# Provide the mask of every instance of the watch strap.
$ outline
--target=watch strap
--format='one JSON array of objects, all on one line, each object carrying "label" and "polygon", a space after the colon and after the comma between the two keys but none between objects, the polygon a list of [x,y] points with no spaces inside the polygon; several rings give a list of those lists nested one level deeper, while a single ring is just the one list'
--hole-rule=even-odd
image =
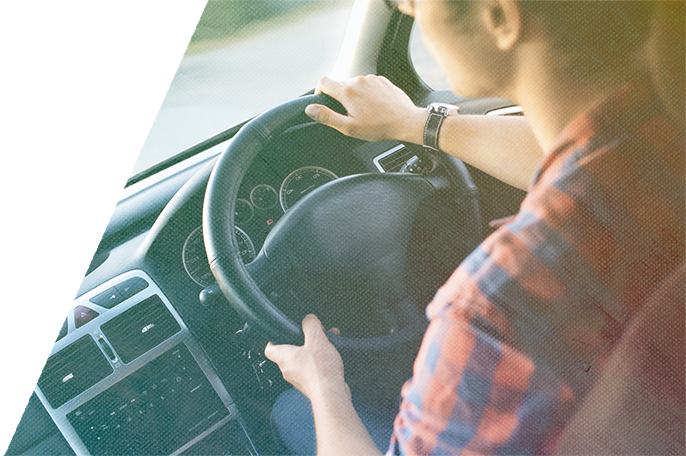
[{"label": "watch strap", "polygon": [[423,146],[431,148],[435,150],[439,150],[438,145],[438,136],[441,125],[446,115],[445,113],[440,113],[429,111],[429,115],[425,125],[423,136]]}]

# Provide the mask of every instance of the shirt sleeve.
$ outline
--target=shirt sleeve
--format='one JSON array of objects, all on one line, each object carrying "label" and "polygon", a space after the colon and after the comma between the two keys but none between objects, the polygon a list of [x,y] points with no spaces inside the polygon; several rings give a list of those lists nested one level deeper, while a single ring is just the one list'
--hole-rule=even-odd
[{"label": "shirt sleeve", "polygon": [[559,418],[575,397],[570,388],[549,370],[535,365],[530,358],[498,340],[466,319],[442,315],[432,320],[415,364],[414,376],[403,388],[401,408],[396,419],[390,454],[414,455],[443,454],[538,454],[540,442],[548,440],[561,426]]},{"label": "shirt sleeve", "polygon": [[583,242],[605,244],[603,232],[596,220],[587,214],[573,197],[549,185],[529,194],[517,216],[494,233],[468,257],[439,291],[426,311],[431,321],[414,367],[413,378],[403,387],[403,401],[395,425],[393,443],[401,454],[540,454],[568,419],[576,399],[594,377],[587,372],[621,332],[621,325],[598,305],[606,290],[602,284],[591,283],[595,276],[584,277],[585,271],[593,267],[584,254],[591,247]]},{"label": "shirt sleeve", "polygon": [[[543,162],[535,182],[515,218],[498,228],[459,266],[426,309],[431,321],[414,366],[413,376],[403,387],[401,409],[396,419],[389,454],[541,454],[553,447],[555,438],[589,388],[633,312],[639,309],[660,281],[684,261],[684,213],[683,132],[657,111],[646,94],[631,87],[613,98],[571,123]],[[623,112],[641,113],[627,121]]]}]

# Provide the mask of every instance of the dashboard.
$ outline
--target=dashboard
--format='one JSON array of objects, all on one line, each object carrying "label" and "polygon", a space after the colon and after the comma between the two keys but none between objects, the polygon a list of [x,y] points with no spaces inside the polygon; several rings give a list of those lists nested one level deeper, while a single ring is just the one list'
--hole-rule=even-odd
[{"label": "dashboard", "polygon": [[[304,166],[289,173],[280,184],[278,192],[272,185],[264,183],[255,185],[249,192],[249,199],[238,198],[235,204],[235,213],[236,235],[241,257],[244,263],[249,263],[254,259],[257,251],[253,238],[260,241],[259,246],[264,240],[264,236],[276,222],[284,214],[306,195],[321,186],[338,178],[331,170],[318,166]],[[189,235],[184,244],[183,251],[183,263],[189,275],[197,284],[205,287],[211,285],[215,281],[208,266],[208,261],[205,250],[202,228],[200,225]],[[251,237],[245,230],[253,233]]]},{"label": "dashboard", "polygon": [[[416,156],[428,161],[426,151],[419,147],[389,142],[375,144],[362,142],[314,124],[297,128],[281,137],[278,142],[263,152],[253,164],[242,183],[235,206],[234,220],[236,227],[236,237],[244,263],[248,263],[254,259],[272,228],[297,202],[318,188],[338,178],[358,173],[395,171],[410,158]],[[209,268],[204,244],[201,219],[198,224],[188,235],[184,241],[182,259],[186,272],[196,284],[206,287],[214,283],[214,278]]]},{"label": "dashboard", "polygon": [[[263,356],[249,343],[243,343],[233,335],[243,329],[243,321],[227,306],[204,306],[199,299],[200,292],[215,283],[207,263],[202,234],[202,213],[205,189],[215,159],[193,169],[193,177],[171,178],[180,184],[153,219],[138,232],[125,230],[112,235],[113,244],[102,244],[63,325],[8,454],[29,454],[51,448],[61,454],[270,454],[276,452],[266,424],[274,397],[287,386],[274,366],[265,365]],[[370,143],[350,138],[317,124],[306,124],[289,130],[266,148],[252,163],[240,187],[234,220],[244,262],[251,262],[275,224],[306,195],[336,179],[358,173],[398,171],[412,157],[431,168],[431,158],[421,147],[394,142]],[[47,415],[45,434],[33,430],[38,416]],[[156,203],[142,192],[134,197],[137,207],[147,200],[151,206]],[[157,195],[168,182],[149,190]],[[146,220],[144,209],[137,220]],[[125,228],[137,226],[130,219]]]},{"label": "dashboard", "polygon": [[209,359],[162,291],[144,271],[128,271],[77,299],[68,318],[69,334],[56,343],[36,386],[35,393],[72,449],[79,454],[183,454],[212,432],[232,430],[237,451],[247,454],[256,454],[233,400],[218,376]]}]

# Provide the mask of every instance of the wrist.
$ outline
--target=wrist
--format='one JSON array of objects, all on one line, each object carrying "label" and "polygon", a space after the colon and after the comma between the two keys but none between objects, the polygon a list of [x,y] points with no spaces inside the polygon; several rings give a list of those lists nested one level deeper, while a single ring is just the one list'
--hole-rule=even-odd
[{"label": "wrist", "polygon": [[310,399],[313,408],[318,407],[328,408],[334,406],[338,406],[347,402],[351,402],[351,397],[348,385],[344,382],[328,383],[319,385],[308,398]]},{"label": "wrist", "polygon": [[405,114],[400,122],[394,123],[395,130],[391,138],[399,141],[412,143],[421,145],[423,136],[424,128],[428,117],[428,113],[426,109],[421,107],[414,107]]},{"label": "wrist", "polygon": [[328,379],[328,381],[323,381],[319,383],[314,394],[316,397],[324,399],[328,398],[349,397],[351,393],[347,384],[343,379],[337,380]]},{"label": "wrist", "polygon": [[439,145],[439,134],[444,121],[449,116],[459,115],[459,107],[444,103],[432,103],[427,106],[428,117],[424,127],[422,142],[422,145],[426,147],[437,151],[440,150]]}]

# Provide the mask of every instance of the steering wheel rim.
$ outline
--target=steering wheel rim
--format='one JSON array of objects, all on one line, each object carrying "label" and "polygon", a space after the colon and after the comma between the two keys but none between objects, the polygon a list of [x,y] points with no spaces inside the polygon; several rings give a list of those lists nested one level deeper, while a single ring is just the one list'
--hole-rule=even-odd
[{"label": "steering wheel rim", "polygon": [[[257,117],[243,127],[217,161],[208,182],[203,209],[203,227],[205,245],[211,269],[220,288],[229,302],[257,333],[274,343],[301,344],[303,339],[300,323],[293,321],[272,304],[251,275],[250,266],[243,263],[235,235],[234,212],[239,188],[244,176],[254,159],[267,144],[290,127],[312,121],[304,113],[305,106],[315,103],[325,105],[341,113],[346,112],[337,101],[327,95],[311,95],[292,100]],[[366,338],[351,338],[329,335],[332,342],[340,350],[365,351],[383,350],[417,340],[422,336],[428,323],[411,296],[407,296],[399,304],[405,313],[410,312],[408,320],[413,322],[396,332],[388,335]],[[480,227],[476,189],[463,165],[460,161],[457,170],[452,177],[466,198],[467,211]],[[415,175],[404,175],[409,187],[423,189],[426,183],[418,183]],[[267,257],[268,238],[260,254],[264,261]],[[276,225],[274,231],[294,210],[288,212]],[[282,264],[277,267],[288,267]]]}]

